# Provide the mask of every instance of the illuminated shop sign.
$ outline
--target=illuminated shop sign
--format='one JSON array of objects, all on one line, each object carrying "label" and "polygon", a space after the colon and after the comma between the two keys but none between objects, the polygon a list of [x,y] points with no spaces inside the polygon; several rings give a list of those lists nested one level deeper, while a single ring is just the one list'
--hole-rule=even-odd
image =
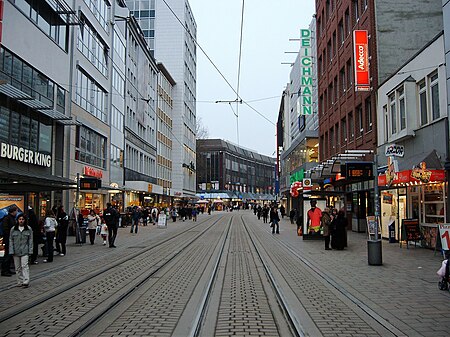
[{"label": "illuminated shop sign", "polygon": [[365,30],[356,30],[353,32],[354,50],[354,63],[355,85],[355,91],[370,91],[369,63],[369,59],[368,52],[369,54],[368,43],[368,32]]},{"label": "illuminated shop sign", "polygon": [[299,115],[313,115],[313,94],[312,96],[313,84],[312,57],[311,52],[311,30],[307,29],[302,29],[301,32],[300,60],[300,66],[301,70],[300,77],[300,93],[297,102],[297,109]]},{"label": "illuminated shop sign", "polygon": [[99,179],[103,178],[103,171],[98,169],[93,168],[89,166],[84,166],[83,169],[83,175],[92,177],[101,178]]},{"label": "illuminated shop sign", "polygon": [[17,161],[30,164],[35,165],[46,167],[51,167],[52,160],[51,155],[45,154],[35,151],[23,148],[18,146],[5,143],[2,142],[0,146],[0,158],[3,158]]}]

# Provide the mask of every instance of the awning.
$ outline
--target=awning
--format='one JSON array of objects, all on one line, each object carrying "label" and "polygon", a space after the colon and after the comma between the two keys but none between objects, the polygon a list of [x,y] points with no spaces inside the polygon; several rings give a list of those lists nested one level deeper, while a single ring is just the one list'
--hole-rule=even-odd
[{"label": "awning", "polygon": [[67,189],[76,189],[76,182],[70,179],[62,177],[44,175],[6,167],[0,167],[0,190],[7,192],[13,191],[14,192],[37,192],[58,190]]}]

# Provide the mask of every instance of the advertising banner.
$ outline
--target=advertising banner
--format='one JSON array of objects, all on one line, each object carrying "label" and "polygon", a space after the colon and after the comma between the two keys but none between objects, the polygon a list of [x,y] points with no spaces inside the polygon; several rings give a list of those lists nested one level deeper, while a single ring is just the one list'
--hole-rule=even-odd
[{"label": "advertising banner", "polygon": [[356,30],[353,32],[354,50],[354,63],[355,85],[355,91],[370,91],[369,59],[368,38],[368,31],[364,30]]},{"label": "advertising banner", "polygon": [[9,207],[14,205],[18,207],[18,213],[21,213],[25,211],[24,208],[24,196],[22,195],[0,195],[0,222],[3,218],[6,214],[7,216]]},{"label": "advertising banner", "polygon": [[167,215],[162,212],[161,212],[158,217],[158,221],[157,226],[159,228],[166,228],[167,226]]},{"label": "advertising banner", "polygon": [[442,248],[444,250],[450,250],[450,224],[440,224],[439,227],[439,232],[441,240]]}]

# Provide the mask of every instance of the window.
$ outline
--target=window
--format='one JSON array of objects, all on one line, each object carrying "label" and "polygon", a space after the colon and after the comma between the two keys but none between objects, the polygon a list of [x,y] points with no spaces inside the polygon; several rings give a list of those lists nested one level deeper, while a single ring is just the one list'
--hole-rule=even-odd
[{"label": "window", "polygon": [[420,120],[420,124],[423,125],[427,124],[428,122],[427,102],[427,98],[426,85],[425,80],[423,80],[418,84],[419,90],[419,100]]},{"label": "window", "polygon": [[345,32],[342,18],[338,25],[338,33],[340,45],[343,45],[345,40]]},{"label": "window", "polygon": [[354,24],[356,24],[359,20],[359,0],[353,0],[353,11],[354,17],[353,15],[354,20]]},{"label": "window", "polygon": [[366,128],[366,132],[368,132],[372,130],[372,109],[370,96],[369,98],[365,100],[365,104]]},{"label": "window", "polygon": [[396,106],[395,93],[390,96],[389,97],[390,114],[391,128],[391,134],[393,134],[397,133],[397,125]]},{"label": "window", "polygon": [[356,109],[356,124],[357,122],[356,128],[356,132],[357,136],[361,136],[363,133],[363,112],[362,105],[359,105]]},{"label": "window", "polygon": [[384,105],[383,107],[384,125],[384,136],[385,134],[384,141],[387,142],[388,140],[389,130],[389,126],[388,119],[389,121],[388,114],[388,110],[387,105]]},{"label": "window", "polygon": [[106,149],[107,139],[94,131],[90,129],[83,126],[77,126],[76,133],[76,142],[75,159],[79,161],[99,167],[106,169]]},{"label": "window", "polygon": [[429,77],[430,81],[431,101],[431,107],[433,120],[440,118],[439,96],[438,75],[437,72],[436,72]]},{"label": "window", "polygon": [[346,118],[343,118],[341,121],[341,126],[342,138],[341,136],[342,141],[342,145],[347,142],[347,129]]},{"label": "window", "polygon": [[354,137],[354,118],[353,113],[349,113],[348,117],[349,125],[349,133],[348,131],[350,141],[352,141]]},{"label": "window", "polygon": [[91,114],[104,122],[108,121],[107,120],[106,93],[96,82],[87,75],[78,67],[77,72],[76,96],[76,103],[84,109]]},{"label": "window", "polygon": [[347,78],[347,88],[351,88],[353,81],[353,72],[352,63],[351,59],[349,59],[346,64]]},{"label": "window", "polygon": [[108,29],[108,21],[107,23],[108,16],[109,4],[104,0],[84,0],[84,1],[88,6],[95,17],[101,25],[105,30],[106,32]]},{"label": "window", "polygon": [[340,138],[339,128],[339,124],[337,124],[339,123],[335,124],[335,139],[334,141],[336,145],[335,144],[336,152],[336,153],[339,152],[340,148],[340,141],[339,136]]},{"label": "window", "polygon": [[341,94],[344,94],[346,90],[346,80],[345,71],[345,67],[343,67],[340,71],[339,78],[340,76],[340,90]]},{"label": "window", "polygon": [[86,58],[106,77],[108,69],[108,50],[107,46],[96,31],[83,16],[79,19],[82,23],[78,29],[78,34],[77,47]]},{"label": "window", "polygon": [[351,30],[350,23],[350,19],[349,8],[347,8],[346,12],[345,10],[344,20],[345,18],[344,24],[345,22],[345,26],[344,28],[348,36],[350,34]]},{"label": "window", "polygon": [[400,130],[404,130],[406,127],[406,112],[405,101],[404,88],[402,85],[397,91],[399,106],[400,127]]}]

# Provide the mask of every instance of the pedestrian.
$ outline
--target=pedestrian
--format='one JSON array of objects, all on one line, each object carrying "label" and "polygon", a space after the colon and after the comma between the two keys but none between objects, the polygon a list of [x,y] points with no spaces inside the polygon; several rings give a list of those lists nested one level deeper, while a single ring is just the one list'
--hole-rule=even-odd
[{"label": "pedestrian", "polygon": [[1,267],[1,275],[3,276],[10,277],[15,273],[11,271],[11,263],[13,259],[11,254],[9,253],[10,235],[11,229],[15,226],[16,222],[15,218],[18,212],[18,206],[13,205],[8,208],[8,214],[4,217],[2,222],[3,236],[4,251],[4,255]]},{"label": "pedestrian", "polygon": [[313,235],[321,234],[320,233],[320,232],[322,212],[320,208],[316,207],[317,203],[317,201],[313,199],[310,202],[311,207],[309,211],[308,209],[307,216],[307,226],[308,234]]},{"label": "pedestrian", "polygon": [[37,258],[38,254],[39,244],[40,243],[42,239],[42,235],[38,220],[36,215],[32,207],[28,205],[28,219],[27,223],[29,228],[31,228],[33,235],[33,251],[30,257],[30,264],[38,264]]},{"label": "pedestrian", "polygon": [[303,234],[303,216],[301,212],[299,210],[297,216],[296,220],[297,230],[297,234],[298,236],[302,236]]},{"label": "pedestrian", "polygon": [[171,211],[171,215],[173,222],[176,222],[177,214],[177,212],[174,206]]},{"label": "pedestrian", "polygon": [[81,210],[80,210],[77,217],[77,221],[76,238],[76,242],[80,244],[81,245],[86,242],[85,238],[86,234],[84,224],[84,218],[82,213]]},{"label": "pedestrian", "polygon": [[103,240],[103,245],[106,245],[107,241],[108,231],[108,227],[104,221],[104,218],[102,221],[100,234]]},{"label": "pedestrian", "polygon": [[63,206],[58,207],[58,212],[57,219],[58,225],[56,233],[56,249],[61,257],[66,255],[66,249],[67,235],[69,224],[69,218],[65,211]]},{"label": "pedestrian", "polygon": [[270,212],[270,219],[272,230],[272,234],[276,233],[279,234],[279,223],[280,219],[278,213],[278,211],[276,207],[272,207],[271,211]]},{"label": "pedestrian", "polygon": [[107,203],[107,209],[104,211],[103,216],[105,220],[105,222],[108,228],[108,233],[109,247],[112,248],[116,248],[115,244],[115,240],[117,236],[118,227],[118,214],[116,210],[112,207],[111,203]]},{"label": "pedestrian", "polygon": [[332,221],[331,225],[333,229],[331,245],[333,249],[339,250],[343,250],[345,246],[346,242],[346,230],[347,222],[343,211],[339,211],[337,217]]},{"label": "pedestrian", "polygon": [[261,206],[262,205],[258,205],[257,212],[257,217],[259,221],[260,219],[262,214],[262,210],[263,210]]},{"label": "pedestrian", "polygon": [[143,226],[147,226],[148,223],[149,211],[147,207],[144,207],[144,209],[142,211]]},{"label": "pedestrian", "polygon": [[90,213],[87,217],[88,223],[88,227],[90,243],[92,245],[94,245],[97,228],[100,222],[99,216],[97,215],[93,209],[92,210],[91,208]]},{"label": "pedestrian", "polygon": [[47,259],[42,260],[45,263],[49,262],[53,262],[54,252],[54,241],[56,229],[58,225],[57,221],[54,214],[52,210],[48,210],[46,213],[46,216],[44,224],[44,228],[46,237],[47,253]]},{"label": "pedestrian", "polygon": [[265,205],[262,210],[262,213],[263,223],[267,223],[268,221],[270,209],[269,208],[267,205]]},{"label": "pedestrian", "polygon": [[132,224],[131,226],[130,233],[133,233],[133,229],[134,227],[134,232],[136,235],[138,231],[138,227],[141,216],[140,208],[139,207],[135,207],[132,214]]},{"label": "pedestrian", "polygon": [[198,221],[197,220],[197,215],[198,213],[197,208],[193,207],[195,208],[192,208],[192,210],[191,215],[194,222]]},{"label": "pedestrian", "polygon": [[330,209],[326,206],[322,212],[322,217],[321,219],[322,223],[323,235],[325,239],[325,250],[331,250],[330,245],[330,238],[331,232],[330,228],[331,224]]},{"label": "pedestrian", "polygon": [[291,209],[289,215],[291,225],[292,224],[294,224],[295,217],[296,213],[296,209]]},{"label": "pedestrian", "polygon": [[285,207],[282,205],[281,204],[280,211],[281,215],[284,220],[285,212]]},{"label": "pedestrian", "polygon": [[183,205],[180,209],[179,213],[180,215],[181,220],[184,222],[185,220],[186,214],[186,210],[184,206]]},{"label": "pedestrian", "polygon": [[154,226],[157,222],[158,215],[159,211],[157,207],[153,207],[155,208],[152,208],[151,215]]},{"label": "pedestrian", "polygon": [[30,279],[29,274],[29,255],[33,255],[33,233],[31,229],[28,225],[24,214],[22,212],[18,217],[15,225],[12,229],[10,233],[9,251],[14,260],[18,286],[28,287]]}]

